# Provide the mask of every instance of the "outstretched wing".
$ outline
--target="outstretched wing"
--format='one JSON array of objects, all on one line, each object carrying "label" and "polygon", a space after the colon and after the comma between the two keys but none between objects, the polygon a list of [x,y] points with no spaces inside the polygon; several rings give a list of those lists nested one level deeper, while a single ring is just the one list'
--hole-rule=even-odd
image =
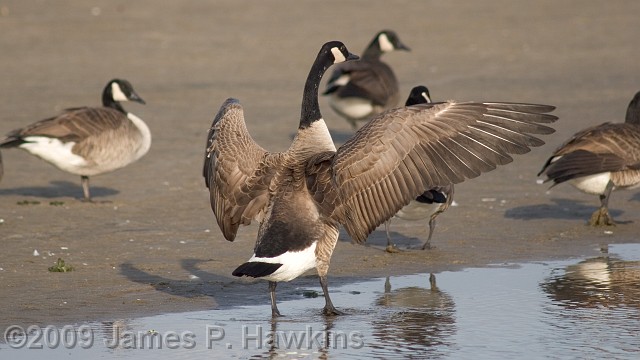
[{"label": "outstretched wing", "polygon": [[355,241],[364,242],[368,234],[426,189],[464,181],[512,161],[510,154],[522,154],[529,151],[530,147],[541,146],[545,142],[529,134],[549,134],[555,130],[542,124],[554,122],[558,118],[548,114],[555,107],[544,105],[501,103],[465,103],[448,102],[417,105],[390,110],[375,117],[342,146],[333,157],[331,172],[333,186],[340,194],[340,200],[331,216],[343,225]]},{"label": "outstretched wing", "polygon": [[254,219],[259,219],[268,203],[269,195],[268,189],[278,156],[277,154],[271,154],[255,143],[249,134],[246,127],[242,107],[238,100],[229,98],[223,103],[213,122],[209,131],[203,170],[206,185],[210,192],[211,207],[225,238],[230,241],[234,240],[238,228],[241,224],[248,225]]}]

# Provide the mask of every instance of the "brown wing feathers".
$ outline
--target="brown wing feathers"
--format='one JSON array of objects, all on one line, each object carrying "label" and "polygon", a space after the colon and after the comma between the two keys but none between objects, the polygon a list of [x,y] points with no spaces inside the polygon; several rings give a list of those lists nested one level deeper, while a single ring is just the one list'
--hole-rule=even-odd
[{"label": "brown wing feathers", "polygon": [[245,125],[242,107],[236,99],[227,99],[216,116],[209,131],[205,160],[203,170],[206,185],[210,190],[211,207],[216,217],[218,224],[227,240],[233,241],[239,226],[249,224],[263,209],[267,202],[268,188],[272,174],[270,163],[276,155],[270,154],[256,144],[250,136]]},{"label": "brown wing feathers", "polygon": [[545,182],[553,180],[555,185],[573,179],[605,172],[614,171],[622,171],[625,167],[625,160],[612,153],[598,154],[583,150],[577,150],[565,155],[558,160],[551,163],[545,171],[548,178]]},{"label": "brown wing feathers", "polygon": [[558,148],[547,161],[538,175],[544,174],[548,177],[546,181],[553,180],[557,184],[576,178],[593,175],[605,172],[621,172],[629,170],[636,170],[640,161],[640,154],[638,150],[640,146],[640,132],[637,125],[622,123],[606,123],[585,129],[577,133]]},{"label": "brown wing feathers", "polygon": [[11,132],[6,136],[10,139],[13,138],[17,140],[30,136],[42,136],[56,138],[64,142],[74,141],[79,142],[88,137],[94,135],[98,135],[107,130],[112,129],[116,129],[128,123],[128,119],[120,112],[116,110],[108,108],[97,108],[84,107],[80,108],[67,109],[60,115],[42,120],[20,129]]},{"label": "brown wing feathers", "polygon": [[354,240],[362,243],[369,233],[427,188],[461,182],[512,161],[510,154],[521,154],[529,151],[529,147],[540,146],[544,142],[528,134],[548,134],[555,130],[540,124],[554,122],[557,117],[542,113],[553,110],[551,106],[490,103],[452,103],[428,104],[392,110],[375,118],[339,149],[334,159],[333,170],[337,187],[341,193],[343,208],[337,215],[345,217],[340,220]]}]

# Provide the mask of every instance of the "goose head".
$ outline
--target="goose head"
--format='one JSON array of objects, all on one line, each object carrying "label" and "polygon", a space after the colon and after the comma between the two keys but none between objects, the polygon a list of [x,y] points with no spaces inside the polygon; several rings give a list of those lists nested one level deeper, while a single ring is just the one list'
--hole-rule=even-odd
[{"label": "goose head", "polygon": [[360,59],[357,55],[350,53],[346,46],[341,41],[329,41],[322,46],[311,68],[306,81],[303,94],[301,115],[299,128],[302,129],[307,127],[312,123],[322,118],[320,111],[318,100],[318,91],[322,77],[327,70],[331,65],[347,61]]},{"label": "goose head", "polygon": [[124,111],[117,102],[130,101],[138,102],[142,104],[146,104],[144,100],[136,93],[129,81],[122,79],[113,79],[107,83],[103,91],[102,100],[103,106],[115,108],[124,112]]},{"label": "goose head", "polygon": [[363,55],[363,58],[375,58],[379,57],[384,53],[393,52],[391,51],[399,50],[410,51],[410,48],[403,44],[396,33],[392,30],[383,30],[378,32],[371,42],[368,46]]},{"label": "goose head", "polygon": [[640,125],[640,91],[635,94],[635,95],[629,104],[626,113],[625,122],[628,123],[636,124]]},{"label": "goose head", "polygon": [[430,96],[429,89],[425,86],[419,85],[412,88],[408,97],[404,106],[408,106],[425,103],[432,103]]}]

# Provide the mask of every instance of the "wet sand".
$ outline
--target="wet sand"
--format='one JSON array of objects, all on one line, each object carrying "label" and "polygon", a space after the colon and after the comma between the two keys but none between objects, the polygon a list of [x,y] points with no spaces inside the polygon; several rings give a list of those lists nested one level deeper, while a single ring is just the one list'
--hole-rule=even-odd
[{"label": "wet sand", "polygon": [[[57,1],[54,5],[14,0],[0,2],[1,134],[74,106],[99,104],[101,90],[110,78],[121,77],[129,80],[148,105],[125,104],[125,108],[145,120],[152,130],[153,144],[148,156],[120,171],[92,178],[92,190],[96,203],[82,203],[80,178],[62,172],[22,151],[3,151],[5,175],[0,184],[0,330],[11,324],[59,324],[268,302],[265,282],[232,278],[231,271],[250,256],[258,227],[244,227],[233,244],[223,239],[211,212],[201,170],[206,132],[218,108],[227,97],[236,97],[243,103],[248,128],[256,141],[271,152],[286,149],[297,126],[303,81],[322,42],[339,38],[354,52],[360,53],[378,29],[393,28],[413,51],[386,55],[384,59],[394,68],[404,94],[416,84],[428,85],[435,99],[530,102],[557,105],[557,132],[544,138],[547,144],[515,159],[514,163],[456,186],[456,206],[440,217],[431,250],[384,253],[384,226],[371,234],[367,246],[354,245],[343,231],[331,263],[330,286],[368,277],[461,269],[465,267],[590,256],[609,243],[640,242],[638,222],[640,192],[616,192],[609,203],[619,226],[599,230],[584,225],[599,201],[564,184],[552,189],[536,183],[536,174],[550,152],[576,130],[606,121],[622,121],[629,101],[640,86],[637,39],[640,2],[519,1],[470,2],[388,1],[341,1],[306,2],[297,6],[287,2],[218,1],[214,2],[184,1],[159,4],[153,1]],[[420,245],[426,235],[426,225],[395,220],[392,227],[394,239],[400,248]],[[320,99],[323,114],[337,143],[344,142],[352,133],[348,124],[331,111],[324,97]],[[279,298],[293,296],[296,287],[318,286],[313,272],[279,288]],[[68,273],[47,272],[59,256],[76,269]]]}]

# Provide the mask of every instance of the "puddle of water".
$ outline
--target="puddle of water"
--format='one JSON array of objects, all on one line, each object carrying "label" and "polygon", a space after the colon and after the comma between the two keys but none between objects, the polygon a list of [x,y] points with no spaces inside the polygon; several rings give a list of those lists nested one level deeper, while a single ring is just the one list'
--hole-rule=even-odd
[{"label": "puddle of water", "polygon": [[[269,304],[76,325],[70,329],[84,327],[91,336],[92,344],[83,343],[82,334],[60,328],[43,331],[38,342],[34,342],[37,332],[28,337],[16,336],[11,344],[27,341],[21,349],[13,349],[9,343],[0,343],[0,356],[13,359],[104,358],[166,359],[217,358],[256,359],[310,359],[461,358],[484,359],[507,358],[603,358],[636,359],[640,352],[640,244],[611,245],[608,254],[591,259],[480,268],[436,274],[436,283],[431,283],[429,273],[378,279],[331,288],[333,302],[349,315],[328,319],[318,314],[324,303],[322,296],[280,302],[279,309],[287,316],[271,322]],[[29,349],[40,344],[42,349]],[[65,334],[57,340],[55,334]]]}]

